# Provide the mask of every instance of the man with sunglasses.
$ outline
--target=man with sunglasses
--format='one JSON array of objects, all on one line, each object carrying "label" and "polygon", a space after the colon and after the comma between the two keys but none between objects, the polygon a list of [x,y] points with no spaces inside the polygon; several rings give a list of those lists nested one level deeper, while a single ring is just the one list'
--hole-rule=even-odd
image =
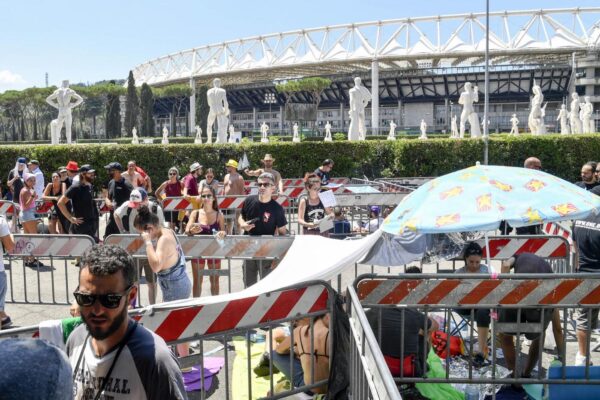
[{"label": "man with sunglasses", "polygon": [[[283,207],[272,198],[275,188],[275,179],[273,175],[269,173],[263,173],[258,177],[257,182],[259,194],[248,196],[244,202],[241,213],[238,219],[239,225],[246,235],[256,236],[267,235],[287,235],[287,221]],[[244,286],[249,287],[256,283],[258,275],[263,279],[270,271],[272,266],[265,266],[261,260],[247,260],[244,262],[243,273]]]},{"label": "man with sunglasses", "polygon": [[[73,184],[58,201],[58,207],[70,223],[69,234],[77,234],[88,235],[98,241],[97,237],[98,211],[94,201],[94,191],[93,182],[95,178],[95,171],[90,165],[86,164],[81,166],[79,170],[79,181]],[[68,210],[67,203],[71,201],[72,210]]]},{"label": "man with sunglasses", "polygon": [[76,399],[108,398],[115,399],[187,399],[182,376],[177,362],[164,340],[129,318],[127,313],[129,303],[136,298],[137,288],[134,283],[136,273],[132,259],[125,250],[117,246],[108,245],[100,246],[95,245],[82,257],[78,288],[74,293],[84,323],[72,332],[67,342],[67,352],[73,371],[73,391]]}]

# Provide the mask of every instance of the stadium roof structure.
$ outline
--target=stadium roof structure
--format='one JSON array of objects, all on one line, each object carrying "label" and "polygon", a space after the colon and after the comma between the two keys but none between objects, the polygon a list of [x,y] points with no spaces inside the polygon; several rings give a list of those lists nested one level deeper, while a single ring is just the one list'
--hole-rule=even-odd
[{"label": "stadium roof structure", "polygon": [[[194,81],[205,83],[219,76],[225,85],[241,85],[263,81],[281,81],[308,76],[344,74],[369,71],[373,61],[378,61],[380,72],[408,69],[480,66],[484,65],[485,37],[485,13],[408,18],[320,27],[244,38],[190,49],[151,60],[134,68],[133,72],[137,85],[144,83],[157,86]],[[489,46],[491,65],[546,64],[569,61],[573,53],[600,50],[600,7],[491,12]]]}]

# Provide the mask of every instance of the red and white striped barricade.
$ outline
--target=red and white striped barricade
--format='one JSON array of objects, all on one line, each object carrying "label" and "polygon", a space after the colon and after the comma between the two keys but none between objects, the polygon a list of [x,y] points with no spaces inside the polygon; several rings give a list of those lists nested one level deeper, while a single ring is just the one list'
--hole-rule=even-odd
[{"label": "red and white striped barricade", "polygon": [[396,178],[379,178],[374,181],[378,182],[385,186],[383,191],[390,192],[400,192],[409,193],[413,191],[425,183],[433,179],[433,177],[400,177]]},{"label": "red and white striped barricade", "polygon": [[572,231],[561,223],[557,222],[548,222],[543,224],[543,228],[542,230],[545,234],[555,236],[560,236],[566,239],[571,245],[573,244],[572,237]]},{"label": "red and white striped barricade", "polygon": [[[492,338],[496,331],[518,336],[516,354],[521,353],[522,334],[537,333],[543,346],[547,324],[552,320],[553,310],[561,309],[566,326],[568,312],[582,307],[589,312],[600,307],[600,274],[587,273],[575,274],[512,274],[493,275],[484,274],[404,274],[387,276],[370,274],[359,276],[351,289],[356,292],[363,308],[373,310],[375,318],[373,327],[381,326],[381,321],[377,321],[380,308],[398,307],[399,314],[406,311],[435,312],[448,322],[451,313],[455,308],[472,309],[492,309]],[[493,367],[491,376],[478,374],[472,369],[473,339],[466,346],[470,361],[464,365],[468,370],[468,376],[451,376],[452,365],[446,369],[446,376],[437,378],[433,382],[440,383],[496,384],[527,383],[545,384],[552,383],[575,383],[565,378],[564,370],[560,378],[549,378],[543,373],[533,373],[527,378],[504,377]],[[580,379],[579,384],[600,384],[600,379],[590,375],[590,379]],[[415,377],[402,377],[401,382],[421,382],[425,379],[430,382],[429,378]],[[536,319],[518,318],[528,310],[535,310]],[[559,356],[565,359],[567,343],[565,333]],[[494,343],[492,339],[491,365],[496,365],[496,353],[493,349]],[[450,333],[450,322],[439,327]],[[516,363],[518,377],[522,364]],[[472,339],[474,328],[470,326]],[[374,328],[376,338],[378,328]],[[541,365],[544,369],[550,365]]]},{"label": "red and white striped barricade", "polygon": [[4,200],[0,200],[0,214],[5,215],[8,217],[12,218],[12,222],[11,227],[12,232],[17,232],[18,226],[17,221],[20,209],[18,204],[10,201]]},{"label": "red and white striped barricade", "polygon": [[[95,244],[94,239],[85,235],[65,235],[15,234],[14,238],[15,244],[14,249],[8,252],[8,260],[10,267],[7,272],[9,276],[8,285],[10,296],[7,296],[7,301],[14,303],[62,304],[70,304],[72,290],[75,286],[79,271],[68,264],[68,260],[82,256],[86,250]],[[46,267],[38,267],[30,268],[25,266],[25,261],[34,257],[44,263]],[[49,268],[52,273],[47,273]],[[37,279],[31,279],[35,275]]]},{"label": "red and white striped barricade", "polygon": [[568,241],[562,236],[531,235],[519,235],[517,236],[490,236],[488,239],[488,245],[486,248],[485,239],[481,239],[477,241],[484,251],[484,260],[489,254],[490,260],[504,260],[519,254],[526,253],[531,253],[543,258],[552,263],[555,272],[572,272],[570,269],[571,264],[570,259],[570,246]]},{"label": "red and white striped barricade", "polygon": [[[162,200],[161,204],[164,211],[176,211],[193,210],[194,206],[193,201],[188,200],[186,197],[167,197]],[[234,210],[241,209],[245,200],[248,196],[243,195],[239,196],[235,196],[218,196],[217,199],[219,209],[224,210]],[[283,208],[289,207],[289,200],[287,196],[283,195],[274,195],[273,199],[277,201]]]},{"label": "red and white striped barricade", "polygon": [[36,203],[36,213],[39,214],[48,214],[51,212],[52,208],[54,205],[52,201],[42,200],[37,200]]}]

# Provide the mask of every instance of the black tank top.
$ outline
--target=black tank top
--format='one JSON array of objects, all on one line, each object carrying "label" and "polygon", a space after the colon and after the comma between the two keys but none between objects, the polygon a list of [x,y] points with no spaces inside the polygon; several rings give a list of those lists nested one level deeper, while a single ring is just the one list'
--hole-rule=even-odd
[{"label": "black tank top", "polygon": [[304,220],[310,224],[316,220],[322,220],[325,216],[325,209],[321,201],[316,205],[310,205],[308,197],[306,200],[306,205],[304,215]]}]

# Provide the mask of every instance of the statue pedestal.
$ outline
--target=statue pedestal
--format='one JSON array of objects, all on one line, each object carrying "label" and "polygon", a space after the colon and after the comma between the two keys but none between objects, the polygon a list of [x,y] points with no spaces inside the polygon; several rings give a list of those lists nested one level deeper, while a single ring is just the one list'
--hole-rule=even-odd
[{"label": "statue pedestal", "polygon": [[292,140],[293,143],[300,143],[300,139],[298,137],[294,137]]},{"label": "statue pedestal", "polygon": [[269,143],[269,139],[267,138],[262,138],[261,141],[261,143]]},{"label": "statue pedestal", "polygon": [[194,142],[194,144],[202,144],[202,140],[200,139],[195,139]]},{"label": "statue pedestal", "polygon": [[168,139],[162,139],[161,142],[161,144],[166,145],[170,144],[169,143]]},{"label": "statue pedestal", "polygon": [[326,142],[332,142],[332,138],[330,137],[325,137],[324,140]]},{"label": "statue pedestal", "polygon": [[134,139],[130,142],[133,144],[137,144],[135,145],[139,144],[139,140],[138,139]]},{"label": "statue pedestal", "polygon": [[389,136],[388,135],[387,140],[391,141],[395,141],[396,140],[395,136]]}]

